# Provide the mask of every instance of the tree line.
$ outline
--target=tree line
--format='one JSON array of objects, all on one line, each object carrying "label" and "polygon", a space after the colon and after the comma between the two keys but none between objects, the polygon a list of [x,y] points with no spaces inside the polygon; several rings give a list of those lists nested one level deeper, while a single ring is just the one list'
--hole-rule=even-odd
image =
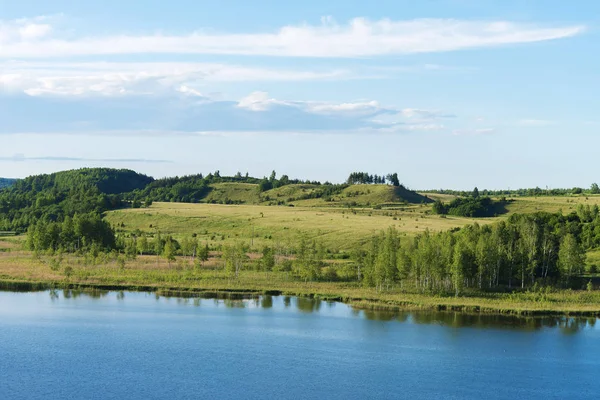
[{"label": "tree line", "polygon": [[458,295],[466,289],[495,290],[504,287],[511,289],[517,287],[524,288],[539,285],[566,287],[576,284],[576,278],[585,271],[585,249],[600,246],[600,220],[597,210],[584,209],[582,215],[575,213],[566,216],[541,212],[533,214],[514,214],[507,220],[491,225],[469,225],[461,229],[438,233],[426,232],[409,239],[401,239],[397,230],[391,229],[372,238],[366,251],[361,252],[355,260],[357,267],[357,279],[380,290],[394,286],[409,287],[425,292],[453,292]]},{"label": "tree line", "polygon": [[[574,187],[572,188],[545,188],[545,189],[538,187],[530,188],[491,190],[485,189],[480,191],[481,196],[492,196],[496,197],[501,196],[513,196],[517,197],[522,196],[534,197],[541,196],[558,196],[581,195],[593,195],[600,194],[600,186],[596,183],[592,183],[589,188]],[[470,196],[473,192],[469,191],[444,189],[443,189],[438,189],[434,190],[423,190],[420,192],[429,193],[448,194],[458,196]]]},{"label": "tree line", "polygon": [[445,203],[440,200],[435,201],[432,207],[432,211],[434,214],[445,215],[451,215],[465,217],[475,218],[492,217],[503,214],[507,212],[505,206],[507,203],[506,199],[494,200],[489,197],[479,197],[459,197],[454,199],[448,203]]},{"label": "tree line", "polygon": [[352,172],[349,176],[346,181],[347,184],[386,184],[386,182],[394,186],[401,186],[397,173],[393,173],[385,175],[370,174],[366,172]]}]

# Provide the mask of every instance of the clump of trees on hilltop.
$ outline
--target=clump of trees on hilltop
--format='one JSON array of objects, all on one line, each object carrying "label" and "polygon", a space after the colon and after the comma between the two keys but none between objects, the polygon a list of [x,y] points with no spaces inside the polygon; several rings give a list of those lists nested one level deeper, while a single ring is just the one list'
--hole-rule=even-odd
[{"label": "clump of trees on hilltop", "polygon": [[397,187],[401,186],[397,173],[394,173],[380,176],[376,174],[370,174],[366,172],[352,172],[349,176],[346,182],[349,184],[384,184],[387,182],[392,185]]}]

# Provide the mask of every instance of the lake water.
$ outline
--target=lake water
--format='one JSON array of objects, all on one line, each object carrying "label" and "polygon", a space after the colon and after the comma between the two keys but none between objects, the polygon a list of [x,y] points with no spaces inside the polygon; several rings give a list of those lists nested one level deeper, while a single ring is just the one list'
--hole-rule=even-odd
[{"label": "lake water", "polygon": [[158,297],[153,294],[122,292],[84,294],[67,291],[26,293],[0,292],[0,399],[366,399],[370,398],[507,399],[600,399],[600,323],[593,319],[578,320],[562,318],[526,319],[429,312],[396,314],[356,312],[346,305],[298,298],[266,297],[256,300],[233,301]]}]

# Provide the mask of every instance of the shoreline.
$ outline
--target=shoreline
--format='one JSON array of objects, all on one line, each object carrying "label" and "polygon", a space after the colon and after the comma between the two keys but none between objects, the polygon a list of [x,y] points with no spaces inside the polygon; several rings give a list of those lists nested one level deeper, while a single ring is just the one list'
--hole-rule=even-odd
[{"label": "shoreline", "polygon": [[450,298],[427,295],[419,295],[420,301],[410,298],[411,294],[406,294],[404,299],[391,299],[366,297],[360,296],[330,294],[309,289],[299,290],[265,288],[261,289],[251,288],[213,287],[214,288],[168,286],[141,284],[110,284],[83,282],[43,281],[8,279],[0,279],[0,291],[27,292],[44,291],[54,289],[146,292],[169,297],[191,297],[242,300],[265,295],[303,297],[343,303],[357,310],[400,312],[401,311],[426,311],[449,312],[471,314],[500,315],[522,317],[591,317],[600,318],[600,305],[595,309],[585,309],[565,303],[559,304],[554,308],[545,308],[535,307],[539,304],[532,301],[524,303],[526,307],[513,305],[506,301],[498,300],[496,305],[484,304],[491,299],[482,297],[469,297],[470,303],[459,301],[467,297]]}]

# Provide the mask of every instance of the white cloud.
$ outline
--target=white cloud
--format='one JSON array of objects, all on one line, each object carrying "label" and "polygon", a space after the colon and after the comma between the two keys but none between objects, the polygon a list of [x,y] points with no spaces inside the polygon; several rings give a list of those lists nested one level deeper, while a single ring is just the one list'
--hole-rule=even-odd
[{"label": "white cloud", "polygon": [[282,105],[286,103],[279,101],[275,99],[269,98],[268,92],[256,91],[243,98],[238,102],[237,106],[240,108],[248,109],[248,110],[261,112],[269,110],[273,105]]},{"label": "white cloud", "polygon": [[550,126],[555,124],[555,122],[550,120],[534,119],[522,119],[517,122],[517,125],[525,127],[543,127]]},{"label": "white cloud", "polygon": [[552,40],[574,36],[584,31],[585,27],[580,25],[560,26],[542,26],[501,21],[478,21],[443,19],[423,19],[396,21],[385,19],[374,21],[363,18],[356,18],[343,25],[338,24],[331,18],[325,18],[320,25],[308,25],[284,26],[275,32],[230,34],[226,33],[210,33],[200,30],[187,35],[149,34],[140,36],[118,35],[67,39],[58,34],[48,38],[48,33],[57,30],[50,26],[43,26],[38,23],[0,22],[0,57],[8,58],[47,57],[57,57],[83,55],[132,54],[151,53],[178,54],[224,54],[282,56],[287,57],[351,57],[440,52]]},{"label": "white cloud", "polygon": [[407,118],[417,118],[431,120],[429,119],[450,118],[455,117],[452,115],[446,114],[436,110],[429,110],[410,108],[406,108],[400,111],[400,115]]},{"label": "white cloud", "polygon": [[185,85],[181,85],[177,90],[178,92],[189,95],[199,97],[207,97],[202,94],[202,93],[195,89],[189,87]]},{"label": "white cloud", "polygon": [[293,81],[335,79],[350,79],[354,77],[349,72],[340,70],[328,71],[302,71],[239,66],[213,63],[155,62],[143,63],[111,62],[89,63],[17,62],[0,62],[0,91],[23,92],[33,96],[50,95],[98,95],[109,96],[133,94],[156,94],[161,92],[174,90],[190,94],[195,85],[207,82],[278,81]]},{"label": "white cloud", "polygon": [[34,18],[26,18],[9,21],[0,21],[0,43],[2,46],[0,49],[0,56],[4,54],[4,45],[11,45],[15,43],[28,43],[34,40],[43,38],[49,35],[53,29],[51,23],[54,18],[52,17],[38,17]]},{"label": "white cloud", "polygon": [[365,101],[355,102],[337,103],[306,101],[294,101],[280,100],[269,97],[267,92],[256,91],[238,101],[237,107],[254,111],[261,112],[269,110],[275,106],[286,106],[298,109],[311,114],[338,116],[344,116],[356,118],[371,116],[390,111],[391,110],[381,107],[377,101]]},{"label": "white cloud", "polygon": [[316,103],[314,102],[306,103],[306,111],[321,114],[336,114],[365,115],[370,115],[382,112],[384,110],[377,101],[370,101],[366,102],[352,102],[336,104],[326,103]]}]

